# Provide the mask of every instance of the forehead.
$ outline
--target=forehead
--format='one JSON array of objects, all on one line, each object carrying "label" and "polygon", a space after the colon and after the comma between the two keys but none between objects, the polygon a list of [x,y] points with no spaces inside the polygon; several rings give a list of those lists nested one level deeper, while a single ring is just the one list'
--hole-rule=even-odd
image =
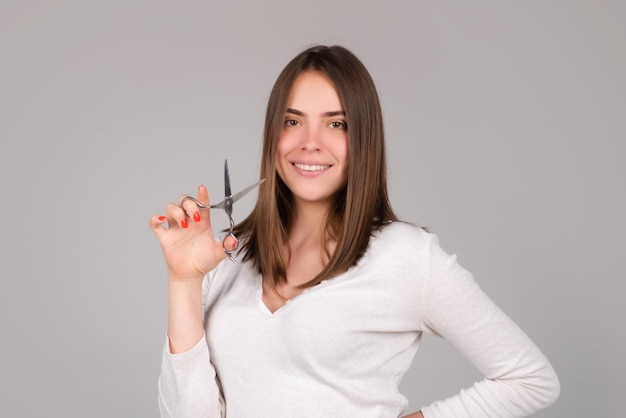
[{"label": "forehead", "polygon": [[326,76],[319,72],[315,71],[307,71],[300,74],[295,80],[291,88],[287,103],[287,107],[304,111],[308,109],[314,110],[321,107],[323,111],[334,110],[344,110],[333,83]]}]

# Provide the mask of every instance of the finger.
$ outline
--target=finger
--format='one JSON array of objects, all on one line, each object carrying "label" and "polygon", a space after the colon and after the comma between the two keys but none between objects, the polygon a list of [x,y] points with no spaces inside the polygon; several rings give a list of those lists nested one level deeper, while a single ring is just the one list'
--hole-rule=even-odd
[{"label": "finger", "polygon": [[228,250],[229,251],[234,251],[237,247],[237,241],[232,235],[228,235],[228,236],[224,238],[223,244],[224,248]]},{"label": "finger", "polygon": [[[198,194],[197,199],[203,206],[208,207],[210,203],[207,189],[203,184],[198,187]],[[200,210],[192,215],[195,222],[199,222],[203,219],[210,219],[210,213],[209,215],[210,210]]]},{"label": "finger", "polygon": [[196,198],[186,195],[181,196],[180,201],[180,205],[188,218],[192,219],[196,223],[201,221],[204,219],[208,220],[210,218],[208,209],[209,205],[209,201],[208,192],[205,186],[201,185],[198,188],[198,197]]},{"label": "finger", "polygon": [[201,219],[200,210],[198,204],[195,200],[196,199],[184,194],[179,200],[181,202],[180,205],[185,214],[185,215],[190,223],[192,218],[194,222],[199,222]]},{"label": "finger", "polygon": [[185,211],[178,205],[171,203],[166,206],[166,214],[167,218],[170,228],[175,225],[179,226],[184,229],[188,227],[188,220]]},{"label": "finger", "polygon": [[210,201],[209,200],[208,192],[205,186],[204,185],[200,185],[199,187],[198,185],[198,200],[205,206],[209,206]]},{"label": "finger", "polygon": [[157,236],[159,238],[164,230],[163,226],[167,223],[167,217],[162,215],[154,215],[150,218],[149,222],[149,226]]}]

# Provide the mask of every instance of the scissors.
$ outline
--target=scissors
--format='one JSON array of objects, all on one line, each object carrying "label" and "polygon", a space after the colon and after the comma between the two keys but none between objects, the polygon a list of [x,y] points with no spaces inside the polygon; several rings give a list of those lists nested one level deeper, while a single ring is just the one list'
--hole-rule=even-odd
[{"label": "scissors", "polygon": [[[235,264],[237,261],[232,254],[237,250],[239,242],[234,233],[235,224],[232,217],[233,204],[256,187],[266,180],[262,179],[234,195],[231,194],[231,188],[229,174],[228,163],[225,159],[224,170],[225,199],[219,203],[208,206],[204,205],[195,198],[188,196],[184,197],[181,202],[181,206],[187,200],[192,200],[197,205],[198,209],[224,209],[229,219],[230,226],[227,234],[222,241],[222,246],[224,251],[228,257]],[[232,237],[235,243],[234,249],[230,250],[225,245],[227,237]]]}]

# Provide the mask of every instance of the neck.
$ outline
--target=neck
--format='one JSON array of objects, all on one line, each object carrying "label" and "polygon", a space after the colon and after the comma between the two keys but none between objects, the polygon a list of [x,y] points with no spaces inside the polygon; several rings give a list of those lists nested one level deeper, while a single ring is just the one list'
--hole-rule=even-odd
[{"label": "neck", "polygon": [[335,250],[335,242],[329,241],[326,232],[326,222],[329,206],[317,203],[305,202],[307,204],[298,204],[295,218],[285,247],[286,263],[286,272],[287,282],[277,288],[278,293],[289,298],[303,290],[298,287],[308,282],[321,272],[329,260],[329,255]]},{"label": "neck", "polygon": [[293,226],[290,232],[289,241],[307,241],[312,242],[316,241],[322,244],[322,239],[324,235],[325,222],[329,209],[329,205],[324,203],[314,202],[299,202],[296,206],[296,214]]}]

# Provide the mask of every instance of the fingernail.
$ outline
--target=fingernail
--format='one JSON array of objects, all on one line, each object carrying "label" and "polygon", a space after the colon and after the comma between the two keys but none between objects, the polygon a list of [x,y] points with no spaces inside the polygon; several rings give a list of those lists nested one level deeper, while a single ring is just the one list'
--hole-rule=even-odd
[{"label": "fingernail", "polygon": [[193,216],[193,220],[196,222],[199,222],[201,220],[201,216],[200,216],[199,212],[195,212]]},{"label": "fingernail", "polygon": [[160,216],[157,218],[161,221],[163,221],[167,218],[164,216]]},{"label": "fingernail", "polygon": [[186,219],[184,219],[181,221],[181,225],[183,229],[187,228],[188,227],[188,223]]}]

